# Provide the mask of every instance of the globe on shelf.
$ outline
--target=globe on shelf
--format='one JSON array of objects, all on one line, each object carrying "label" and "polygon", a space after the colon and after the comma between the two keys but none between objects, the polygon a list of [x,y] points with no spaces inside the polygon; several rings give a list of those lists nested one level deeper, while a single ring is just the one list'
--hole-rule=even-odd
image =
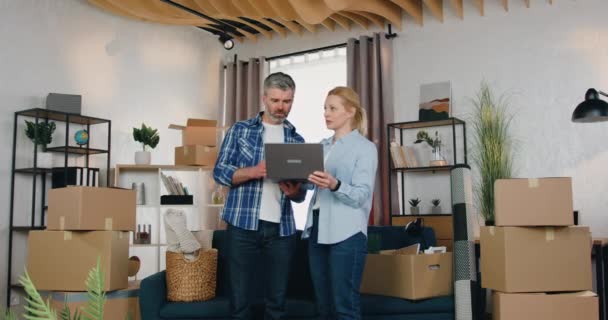
[{"label": "globe on shelf", "polygon": [[89,135],[87,131],[85,130],[79,130],[75,133],[74,138],[76,143],[81,146],[87,144],[89,140]]}]

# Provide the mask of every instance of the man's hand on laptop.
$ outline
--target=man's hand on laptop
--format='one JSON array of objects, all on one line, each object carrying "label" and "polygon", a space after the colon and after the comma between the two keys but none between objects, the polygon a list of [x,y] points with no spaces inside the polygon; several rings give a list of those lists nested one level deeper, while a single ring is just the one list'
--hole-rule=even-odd
[{"label": "man's hand on laptop", "polygon": [[279,187],[288,198],[293,198],[298,196],[301,191],[300,189],[301,185],[301,183],[300,182],[288,181],[283,181],[279,182]]},{"label": "man's hand on laptop", "polygon": [[262,159],[256,166],[250,167],[248,169],[248,174],[251,180],[255,179],[264,178],[266,177],[266,161]]}]

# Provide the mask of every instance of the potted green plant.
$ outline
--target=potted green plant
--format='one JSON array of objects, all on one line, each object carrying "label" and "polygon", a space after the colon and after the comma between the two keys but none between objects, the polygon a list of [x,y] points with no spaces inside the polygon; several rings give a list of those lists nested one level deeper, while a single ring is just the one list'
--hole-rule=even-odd
[{"label": "potted green plant", "polygon": [[28,138],[35,144],[39,146],[37,150],[36,159],[36,167],[52,167],[52,154],[45,151],[48,144],[52,143],[53,134],[56,128],[55,122],[40,122],[36,123],[31,121],[25,120],[26,125],[25,129],[25,133]]},{"label": "potted green plant", "polygon": [[146,145],[152,149],[153,149],[158,145],[160,138],[158,134],[158,130],[147,126],[143,122],[140,128],[133,128],[133,137],[135,141],[141,143],[143,147],[143,151],[137,151],[135,154],[135,164],[151,164],[151,156],[150,152],[146,150]]},{"label": "potted green plant", "polygon": [[419,198],[413,198],[409,200],[410,208],[410,213],[413,215],[419,215],[420,213],[420,211],[418,205],[421,201]]},{"label": "potted green plant", "polygon": [[417,144],[419,143],[426,142],[432,149],[432,156],[429,162],[429,166],[443,166],[447,165],[447,162],[441,153],[441,148],[442,142],[439,135],[438,131],[435,131],[435,137],[433,138],[424,130],[420,130],[417,134],[416,140],[413,142]]},{"label": "potted green plant", "polygon": [[476,98],[472,100],[474,111],[472,119],[473,147],[472,160],[479,173],[476,183],[475,196],[479,211],[487,225],[494,225],[494,184],[497,179],[510,178],[512,174],[513,160],[512,152],[513,142],[510,127],[512,116],[507,113],[508,100],[503,97],[496,98],[488,85],[484,82],[481,86]]},{"label": "potted green plant", "polygon": [[432,199],[431,202],[432,206],[433,205],[431,209],[431,213],[436,214],[440,214],[442,211],[442,209],[440,205],[441,200],[439,199]]}]

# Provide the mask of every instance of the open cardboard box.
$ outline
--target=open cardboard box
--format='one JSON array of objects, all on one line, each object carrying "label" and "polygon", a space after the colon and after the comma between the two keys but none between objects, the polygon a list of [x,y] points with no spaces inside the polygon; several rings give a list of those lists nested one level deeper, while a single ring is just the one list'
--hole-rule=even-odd
[{"label": "open cardboard box", "polygon": [[182,146],[193,145],[216,146],[217,120],[196,119],[190,118],[187,121],[186,126],[174,124],[169,125],[170,129],[182,130]]},{"label": "open cardboard box", "polygon": [[360,291],[364,293],[396,297],[415,300],[448,295],[452,294],[453,290],[452,259],[452,253],[422,254],[396,254],[396,250],[386,250],[376,254],[368,254],[366,260]]},{"label": "open cardboard box", "polygon": [[218,155],[217,147],[212,147],[201,145],[184,145],[186,146],[175,147],[175,165],[189,165],[210,166],[214,166]]}]

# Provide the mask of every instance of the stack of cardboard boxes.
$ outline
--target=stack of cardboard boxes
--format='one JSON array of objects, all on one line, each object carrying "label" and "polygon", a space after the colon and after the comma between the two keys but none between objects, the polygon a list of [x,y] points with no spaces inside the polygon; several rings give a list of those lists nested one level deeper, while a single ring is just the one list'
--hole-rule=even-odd
[{"label": "stack of cardboard boxes", "polygon": [[135,191],[123,189],[76,186],[49,190],[47,229],[43,231],[33,231],[29,234],[27,270],[36,288],[41,291],[50,291],[51,304],[58,310],[62,310],[65,302],[72,311],[84,305],[86,301],[86,281],[89,271],[95,266],[99,258],[104,277],[104,291],[110,291],[107,296],[104,319],[124,319],[127,314],[131,314],[131,319],[139,319],[138,287],[135,283],[129,286],[128,279],[129,255],[129,231],[134,231],[136,214]]},{"label": "stack of cardboard boxes", "polygon": [[217,158],[218,151],[216,145],[216,127],[217,123],[215,120],[195,119],[188,119],[186,126],[172,124],[168,127],[172,129],[182,130],[182,146],[175,147],[175,165],[186,165],[213,166]]},{"label": "stack of cardboard boxes", "polygon": [[482,227],[480,231],[482,286],[493,290],[493,319],[498,320],[539,320],[598,319],[598,298],[592,291],[592,276],[591,257],[592,241],[589,227],[574,226],[571,178],[541,178],[539,179],[511,179],[497,180],[495,184],[495,226]]}]

